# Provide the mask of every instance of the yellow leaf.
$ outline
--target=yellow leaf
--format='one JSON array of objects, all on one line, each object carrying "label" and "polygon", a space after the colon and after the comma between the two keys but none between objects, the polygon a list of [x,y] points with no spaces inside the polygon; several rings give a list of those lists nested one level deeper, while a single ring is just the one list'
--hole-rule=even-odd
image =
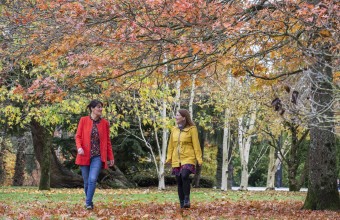
[{"label": "yellow leaf", "polygon": [[319,32],[322,37],[331,37],[331,35],[330,31],[324,29]]}]

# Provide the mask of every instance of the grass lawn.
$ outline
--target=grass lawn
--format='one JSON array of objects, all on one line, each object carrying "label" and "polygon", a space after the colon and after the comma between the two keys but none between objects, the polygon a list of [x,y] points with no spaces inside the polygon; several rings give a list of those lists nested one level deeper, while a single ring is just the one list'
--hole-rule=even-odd
[{"label": "grass lawn", "polygon": [[160,191],[155,188],[123,189],[97,189],[94,198],[95,209],[91,211],[84,210],[84,194],[82,189],[53,189],[49,191],[40,191],[36,188],[24,187],[2,187],[0,190],[0,219],[340,219],[340,213],[327,211],[311,211],[301,210],[307,192],[263,191],[223,191],[211,189],[192,189],[191,199],[192,207],[184,210],[179,208],[176,188],[171,187],[166,190]]}]

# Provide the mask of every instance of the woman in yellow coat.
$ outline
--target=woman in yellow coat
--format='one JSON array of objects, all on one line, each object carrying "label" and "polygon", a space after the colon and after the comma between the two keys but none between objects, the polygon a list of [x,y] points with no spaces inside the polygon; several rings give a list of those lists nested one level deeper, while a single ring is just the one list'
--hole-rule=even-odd
[{"label": "woman in yellow coat", "polygon": [[172,174],[176,176],[177,185],[178,189],[178,194],[181,208],[190,208],[190,184],[189,175],[196,172],[195,166],[197,162],[200,167],[202,164],[202,153],[198,137],[198,133],[197,129],[195,125],[191,119],[189,111],[184,109],[180,109],[177,113],[175,117],[177,126],[172,128],[171,131],[168,147],[166,163],[171,163],[172,169]]}]

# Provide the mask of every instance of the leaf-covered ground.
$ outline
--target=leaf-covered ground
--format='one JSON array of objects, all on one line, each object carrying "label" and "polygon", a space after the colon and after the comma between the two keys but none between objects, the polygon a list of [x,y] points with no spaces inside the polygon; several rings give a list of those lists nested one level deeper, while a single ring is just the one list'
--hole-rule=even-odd
[{"label": "leaf-covered ground", "polygon": [[50,191],[40,191],[35,188],[20,188],[6,187],[0,189],[0,219],[314,219],[340,219],[340,212],[322,211],[311,211],[301,210],[306,194],[305,192],[291,192],[275,191],[249,192],[232,191],[222,192],[218,190],[208,189],[192,189],[192,208],[183,210],[179,209],[177,199],[176,188],[171,188],[164,191],[159,191],[156,189],[138,189],[112,190],[97,189],[95,196],[95,208],[91,211],[84,210],[84,198],[82,189],[54,189]]}]

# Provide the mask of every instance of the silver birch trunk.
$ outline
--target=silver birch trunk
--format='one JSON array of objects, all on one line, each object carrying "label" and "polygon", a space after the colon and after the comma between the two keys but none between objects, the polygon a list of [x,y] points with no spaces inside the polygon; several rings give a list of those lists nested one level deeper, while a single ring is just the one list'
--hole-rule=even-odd
[{"label": "silver birch trunk", "polygon": [[[253,129],[256,117],[256,108],[251,107],[251,112],[252,110],[250,117],[245,115],[241,117],[238,118],[238,141],[240,154],[241,164],[241,179],[240,190],[247,190],[248,184],[249,175],[248,168],[249,156],[251,144],[252,135],[248,134],[247,133]],[[244,120],[246,120],[246,123],[244,123]]]},{"label": "silver birch trunk", "polygon": [[288,153],[289,149],[289,144],[290,144],[288,140],[284,141],[283,145],[279,153],[278,152],[278,156],[275,160],[275,148],[273,147],[270,148],[269,158],[270,160],[268,168],[267,177],[267,183],[266,188],[267,190],[274,189],[275,189],[275,174],[278,168],[282,162],[283,160],[283,156],[284,156]]},{"label": "silver birch trunk", "polygon": [[[158,188],[160,190],[164,190],[165,188],[165,169],[164,171],[165,165],[166,156],[167,144],[167,140],[168,130],[165,123],[167,115],[167,99],[163,97],[161,112],[161,118],[163,123],[162,128],[162,145],[160,150],[160,145],[158,139],[157,130],[155,127],[155,134],[159,155],[160,160],[159,161],[159,166],[158,181],[159,179]],[[168,83],[169,82],[165,81],[165,91],[169,90],[168,89]],[[166,65],[165,74],[166,77],[168,74],[168,65]],[[166,61],[167,59],[166,54],[164,60]]]},{"label": "silver birch trunk", "polygon": [[274,190],[275,188],[275,173],[277,169],[274,164],[275,164],[275,149],[274,147],[270,147],[269,158],[269,162],[267,176],[267,180],[266,189],[269,190]]},{"label": "silver birch trunk", "polygon": [[[165,171],[164,171],[166,156],[167,145],[168,133],[168,129],[167,129],[165,124],[163,125],[162,138],[162,147],[159,153],[160,154],[159,169],[159,180],[158,189],[161,190],[165,189]],[[163,101],[162,112],[162,116],[161,114],[162,120],[164,123],[166,121],[167,111],[167,102],[165,98]],[[168,89],[168,83],[166,83],[166,89]]]},{"label": "silver birch trunk", "polygon": [[223,136],[222,149],[223,147],[222,166],[222,171],[221,186],[221,190],[226,191],[228,187],[227,183],[228,177],[229,154],[230,140],[230,133],[229,114],[229,109],[226,108],[225,111],[225,119]]},{"label": "silver birch trunk", "polygon": [[[152,147],[150,143],[147,140],[144,134],[142,127],[142,120],[139,114],[140,113],[137,113],[138,125],[139,126],[140,136],[136,135],[125,129],[124,130],[128,132],[136,138],[142,141],[143,141],[146,146],[150,151],[152,159],[153,163],[154,162],[159,182],[158,187],[160,189],[165,189],[165,179],[164,175],[165,171],[164,167],[165,167],[166,154],[167,144],[168,129],[167,129],[165,124],[163,125],[162,142],[162,147],[160,144],[158,136],[158,129],[156,124],[154,124],[153,130],[158,152],[158,155],[154,152]],[[161,117],[165,123],[167,114],[166,109],[167,111],[167,102],[165,97],[162,102]],[[166,91],[168,88],[168,83],[166,83],[166,87],[165,85]],[[156,159],[160,157],[159,161]]]},{"label": "silver birch trunk", "polygon": [[193,104],[195,93],[195,87],[196,75],[192,75],[192,83],[190,95],[189,106],[190,117],[193,118]]},{"label": "silver birch trunk", "polygon": [[[139,115],[137,115],[138,122],[140,134],[141,136],[140,138],[138,135],[132,134],[130,131],[129,133],[138,139],[144,142],[144,143],[148,149],[149,149],[156,168],[156,172],[159,177],[159,169],[156,158],[155,152],[154,152],[152,147],[148,141],[146,140],[142,127],[142,123],[141,119]],[[158,139],[157,130],[155,132],[155,138],[157,143],[158,149],[160,148],[158,143]],[[125,129],[123,129],[126,131],[129,131]]]},{"label": "silver birch trunk", "polygon": [[180,98],[181,94],[181,90],[180,85],[181,87],[181,81],[179,80],[177,80],[176,85],[176,93],[175,100],[176,104],[175,111],[174,115],[176,115],[176,114],[181,107]]}]

